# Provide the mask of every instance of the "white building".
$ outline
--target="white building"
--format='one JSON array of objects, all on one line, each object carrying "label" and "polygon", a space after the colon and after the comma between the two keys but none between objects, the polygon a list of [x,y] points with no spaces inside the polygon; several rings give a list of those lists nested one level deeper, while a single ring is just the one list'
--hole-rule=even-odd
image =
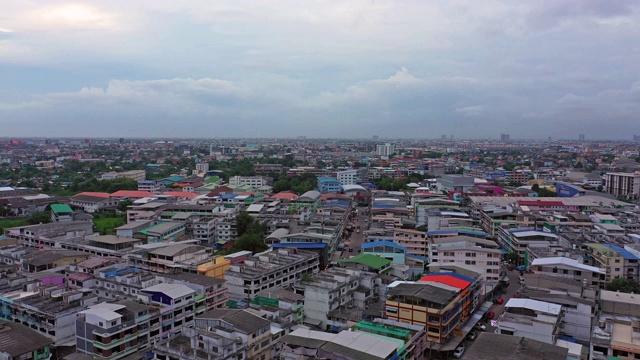
[{"label": "white building", "polygon": [[563,314],[561,305],[552,303],[522,298],[512,298],[506,303],[504,313],[498,318],[496,326],[500,334],[520,336],[550,344],[554,344],[560,333],[560,326]]},{"label": "white building", "polygon": [[640,196],[640,173],[607,173],[605,176],[605,192],[618,196],[624,196],[633,199],[638,199]]},{"label": "white building", "polygon": [[342,185],[355,185],[358,178],[357,170],[353,169],[351,170],[338,171],[336,174],[336,178],[340,183]]},{"label": "white building", "polygon": [[583,264],[577,260],[565,257],[549,257],[547,258],[538,258],[533,260],[530,267],[537,273],[544,274],[557,277],[561,277],[575,280],[586,283],[588,285],[599,287],[602,287],[605,281],[605,270],[600,268]]},{"label": "white building", "polygon": [[199,172],[205,172],[209,171],[209,163],[207,162],[196,163],[195,169]]},{"label": "white building", "polygon": [[435,239],[429,246],[429,257],[432,263],[436,263],[444,265],[450,263],[454,263],[474,266],[480,269],[485,281],[486,286],[485,293],[491,292],[498,283],[500,279],[500,260],[502,253],[495,241],[465,236],[453,236]]},{"label": "white building", "polygon": [[271,178],[262,176],[234,176],[229,178],[229,186],[238,186],[247,185],[251,186],[255,190],[261,187],[270,185]]},{"label": "white building", "polygon": [[395,154],[395,145],[393,144],[387,143],[385,144],[380,144],[376,146],[376,155],[381,156],[385,156],[387,157],[392,155]]}]

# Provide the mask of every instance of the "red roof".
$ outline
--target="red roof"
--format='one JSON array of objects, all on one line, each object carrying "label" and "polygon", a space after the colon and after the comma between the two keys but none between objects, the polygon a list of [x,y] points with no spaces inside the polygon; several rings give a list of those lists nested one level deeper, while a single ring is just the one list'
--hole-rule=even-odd
[{"label": "red roof", "polygon": [[82,195],[95,197],[106,198],[110,197],[110,194],[105,192],[82,192],[75,195]]},{"label": "red roof", "polygon": [[298,199],[298,196],[295,194],[291,192],[280,192],[270,197],[269,199],[274,199],[279,200],[277,199],[286,200],[294,200]]},{"label": "red roof", "polygon": [[229,187],[225,186],[221,186],[216,188],[206,195],[209,197],[219,196],[220,195],[224,193],[232,193],[233,191],[234,190]]},{"label": "red roof", "polygon": [[469,282],[464,280],[453,276],[447,275],[426,275],[420,279],[420,282],[435,282],[440,283],[460,289],[464,289],[471,284]]},{"label": "red roof", "polygon": [[178,191],[168,191],[170,192],[166,192],[162,195],[166,195],[178,197],[183,197],[191,199],[197,197],[198,195],[194,193]]},{"label": "red roof", "polygon": [[546,201],[526,200],[521,200],[523,201],[518,201],[518,204],[522,206],[560,206],[560,207],[564,206],[564,203],[560,201]]},{"label": "red roof", "polygon": [[131,190],[120,190],[110,195],[112,197],[121,197],[136,198],[154,197],[156,194],[149,192],[145,191]]}]

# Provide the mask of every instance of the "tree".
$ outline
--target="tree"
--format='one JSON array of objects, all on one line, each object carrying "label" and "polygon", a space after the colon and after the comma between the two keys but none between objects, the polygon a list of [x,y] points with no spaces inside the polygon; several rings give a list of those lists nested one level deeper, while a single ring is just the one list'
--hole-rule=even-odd
[{"label": "tree", "polygon": [[611,291],[619,291],[625,293],[634,293],[636,294],[640,292],[640,283],[633,280],[624,279],[622,278],[616,277],[605,285],[605,289]]},{"label": "tree", "polygon": [[133,202],[129,200],[125,200],[127,201],[123,201],[118,204],[117,209],[122,212],[126,212],[128,207],[129,206],[133,204]]},{"label": "tree", "polygon": [[269,248],[264,242],[262,238],[259,234],[253,233],[246,233],[238,237],[234,244],[234,252],[239,251],[250,251],[253,253],[260,252]]},{"label": "tree", "polygon": [[39,224],[42,223],[50,223],[51,221],[51,217],[50,213],[46,212],[37,212],[27,219],[28,224],[33,225]]},{"label": "tree", "polygon": [[241,236],[245,234],[252,224],[253,224],[254,220],[248,213],[249,212],[242,211],[236,216],[236,220],[238,236]]},{"label": "tree", "polygon": [[599,185],[597,188],[598,193],[599,192],[602,192],[604,188],[603,189],[603,185]]},{"label": "tree", "polygon": [[539,184],[535,183],[537,184],[533,184],[531,190],[537,192],[541,189],[540,188]]}]

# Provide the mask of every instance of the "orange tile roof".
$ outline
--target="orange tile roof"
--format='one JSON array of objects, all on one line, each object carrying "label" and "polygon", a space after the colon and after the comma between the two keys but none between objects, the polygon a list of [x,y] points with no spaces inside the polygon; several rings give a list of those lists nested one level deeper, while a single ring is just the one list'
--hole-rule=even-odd
[{"label": "orange tile roof", "polygon": [[299,197],[297,195],[291,192],[280,192],[270,197],[270,199],[276,199],[291,200],[295,200]]},{"label": "orange tile roof", "polygon": [[131,190],[120,190],[116,192],[111,194],[110,193],[110,197],[119,197],[140,198],[151,197],[155,196],[155,194],[150,192],[145,191]]},{"label": "orange tile roof", "polygon": [[170,192],[166,192],[162,195],[166,195],[178,197],[185,197],[191,199],[199,196],[198,195],[198,194],[188,192],[176,191],[168,191]]}]

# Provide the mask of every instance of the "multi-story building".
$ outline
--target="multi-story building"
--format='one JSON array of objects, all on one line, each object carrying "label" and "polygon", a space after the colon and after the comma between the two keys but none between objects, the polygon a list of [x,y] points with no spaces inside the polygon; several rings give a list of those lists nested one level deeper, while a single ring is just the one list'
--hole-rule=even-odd
[{"label": "multi-story building", "polygon": [[605,174],[605,182],[604,186],[605,192],[618,196],[626,197],[628,199],[636,199],[640,198],[640,173],[615,173],[613,172]]},{"label": "multi-story building", "polygon": [[605,269],[588,265],[581,263],[577,260],[565,257],[549,257],[547,258],[535,258],[531,264],[531,267],[536,273],[571,279],[585,283],[587,285],[602,288],[605,283]]},{"label": "multi-story building", "polygon": [[254,191],[261,187],[271,185],[273,180],[272,178],[263,176],[233,176],[229,178],[229,186],[233,187],[236,186],[241,186],[246,185],[250,186]]},{"label": "multi-story building", "polygon": [[196,316],[208,310],[225,307],[228,300],[227,291],[224,280],[212,277],[183,272],[181,273],[167,274],[157,275],[157,279],[164,283],[185,285],[195,291],[194,302]]},{"label": "multi-story building", "polygon": [[128,178],[137,181],[146,180],[146,170],[129,170],[131,171],[119,172],[110,172],[102,174],[100,180],[110,180],[122,178]]},{"label": "multi-story building", "polygon": [[467,265],[477,267],[480,271],[485,279],[485,285],[492,287],[487,291],[491,291],[498,283],[500,279],[500,261],[502,253],[495,242],[491,240],[482,239],[465,236],[454,236],[437,239],[430,246],[430,253],[429,258],[432,263],[437,263],[445,265],[449,263],[454,263]]},{"label": "multi-story building", "polygon": [[362,312],[377,294],[378,288],[375,278],[375,274],[349,269],[342,269],[332,268],[316,275],[311,279],[296,285],[296,289],[303,288],[304,296],[305,322],[311,324],[319,326],[320,328],[337,332],[346,328],[348,323],[362,318]]},{"label": "multi-story building", "polygon": [[593,261],[595,266],[605,270],[605,280],[610,281],[615,278],[619,278],[638,281],[640,272],[640,258],[631,252],[619,246],[610,244],[606,244],[586,243],[587,254]]},{"label": "multi-story building", "polygon": [[529,258],[529,253],[527,249],[530,245],[537,246],[548,246],[557,244],[558,235],[547,232],[528,229],[511,229],[502,227],[498,229],[498,236],[497,240],[500,247],[508,253],[514,253],[518,255],[518,260],[516,265],[530,266],[532,259]]},{"label": "multi-story building", "polygon": [[268,173],[270,172],[281,173],[284,167],[280,164],[255,164],[254,168],[256,173]]},{"label": "multi-story building", "polygon": [[104,302],[92,306],[78,314],[76,321],[76,348],[78,352],[86,354],[98,359],[120,359],[142,350],[148,349],[154,341],[160,337],[150,335],[151,325],[151,319],[158,321],[159,316],[158,309],[151,306],[126,300],[113,303]]},{"label": "multi-story building", "polygon": [[205,173],[209,171],[209,163],[207,162],[199,162],[201,163],[197,163],[195,167],[195,170],[199,172],[203,172]]},{"label": "multi-story building", "polygon": [[317,178],[318,186],[318,191],[323,194],[330,193],[340,192],[342,189],[342,184],[336,179],[332,177],[328,176],[321,176]]},{"label": "multi-story building", "polygon": [[512,298],[506,303],[504,313],[499,316],[496,326],[499,334],[520,336],[554,345],[560,334],[563,315],[561,305],[529,299],[517,298]]},{"label": "multi-story building", "polygon": [[354,169],[350,169],[352,170],[348,170],[338,171],[336,174],[336,178],[338,182],[342,185],[355,185],[357,181],[359,178],[358,174],[358,170]]},{"label": "multi-story building", "polygon": [[454,174],[446,174],[437,179],[437,183],[440,188],[444,190],[457,191],[465,193],[469,190],[474,187],[474,178],[462,175]]},{"label": "multi-story building", "polygon": [[459,211],[448,211],[432,210],[426,212],[426,219],[417,219],[417,226],[426,225],[427,231],[436,231],[464,227],[473,227],[477,222],[466,213]]},{"label": "multi-story building", "polygon": [[395,144],[387,143],[383,144],[380,144],[376,145],[376,155],[386,157],[390,156],[395,154]]},{"label": "multi-story building", "polygon": [[160,186],[159,182],[158,182],[154,180],[140,180],[142,181],[138,181],[138,191],[144,191],[148,192],[155,193],[161,192],[160,191],[161,186]]},{"label": "multi-story building", "polygon": [[90,192],[85,192],[74,195],[70,199],[70,203],[71,207],[77,209],[81,209],[86,212],[91,213],[101,210],[105,209],[114,208],[119,204],[119,199],[111,198],[108,193]]},{"label": "multi-story building", "polygon": [[21,324],[4,321],[0,321],[0,359],[15,360],[21,359],[48,360],[52,358],[52,349],[53,341],[49,338],[40,334],[27,326]]},{"label": "multi-story building", "polygon": [[613,358],[628,360],[636,359],[640,358],[640,314],[640,306],[638,306],[638,295],[626,293],[603,290],[600,293],[600,298],[599,305],[600,311],[596,316],[596,321],[592,333],[589,360],[607,360]]},{"label": "multi-story building", "polygon": [[290,248],[276,250],[272,249],[254,255],[240,263],[232,263],[225,276],[229,290],[229,297],[234,300],[252,300],[257,293],[275,287],[286,287],[301,279],[302,275],[317,273],[319,269],[319,259],[316,253]]},{"label": "multi-story building", "polygon": [[276,287],[257,293],[252,302],[253,305],[262,306],[268,306],[272,308],[276,308],[289,311],[293,314],[292,318],[292,322],[296,324],[302,324],[305,316],[304,311],[304,296],[295,293],[295,292],[281,288]]},{"label": "multi-story building", "polygon": [[[193,325],[195,313],[194,305],[195,295],[195,291],[185,285],[179,284],[160,283],[143,289],[136,295],[145,303],[159,307],[160,317],[159,323],[151,325],[153,334],[157,330],[162,337],[172,336],[181,332],[182,325],[189,327]],[[153,326],[158,325],[158,328]]]}]

